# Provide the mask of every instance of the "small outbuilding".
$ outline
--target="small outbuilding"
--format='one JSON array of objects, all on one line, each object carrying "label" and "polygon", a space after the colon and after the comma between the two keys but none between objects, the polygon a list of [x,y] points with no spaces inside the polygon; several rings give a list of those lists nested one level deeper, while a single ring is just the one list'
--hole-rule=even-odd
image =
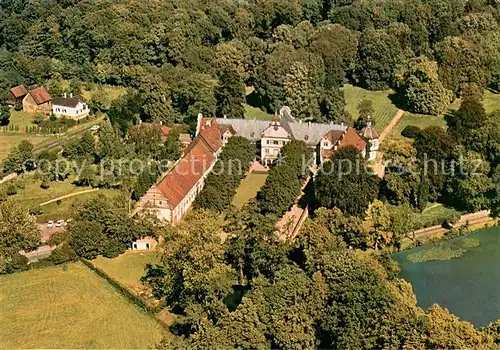
[{"label": "small outbuilding", "polygon": [[145,238],[137,239],[138,240],[132,242],[131,250],[135,250],[140,251],[148,250],[152,250],[156,247],[157,243],[157,242],[154,238],[150,237],[143,237]]}]

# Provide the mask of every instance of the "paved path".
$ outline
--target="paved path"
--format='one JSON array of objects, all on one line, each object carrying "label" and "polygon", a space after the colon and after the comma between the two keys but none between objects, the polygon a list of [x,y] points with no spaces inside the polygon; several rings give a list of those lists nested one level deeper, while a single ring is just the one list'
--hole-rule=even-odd
[{"label": "paved path", "polygon": [[[380,135],[379,140],[379,141],[382,146],[383,141],[392,131],[394,127],[400,120],[404,114],[404,111],[400,109],[399,108],[395,115],[387,126],[382,132]],[[383,157],[383,152],[379,150],[376,161],[375,170],[376,174],[381,178],[383,178],[384,174]]]},{"label": "paved path", "polygon": [[68,194],[54,199],[41,203],[40,206],[43,206],[57,201],[60,200],[76,196],[87,193],[94,192],[98,191],[100,189],[96,188],[93,188],[95,189],[90,189]]}]

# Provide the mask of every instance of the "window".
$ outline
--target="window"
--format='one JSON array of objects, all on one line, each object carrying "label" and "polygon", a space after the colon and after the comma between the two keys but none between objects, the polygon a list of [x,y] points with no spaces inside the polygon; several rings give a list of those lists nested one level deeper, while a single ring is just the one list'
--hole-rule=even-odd
[{"label": "window", "polygon": [[269,154],[269,148],[265,148],[265,154]]},{"label": "window", "polygon": [[273,142],[274,145],[279,145],[279,141],[275,140]]},{"label": "window", "polygon": [[270,144],[270,141],[268,140],[265,142],[268,144]]}]

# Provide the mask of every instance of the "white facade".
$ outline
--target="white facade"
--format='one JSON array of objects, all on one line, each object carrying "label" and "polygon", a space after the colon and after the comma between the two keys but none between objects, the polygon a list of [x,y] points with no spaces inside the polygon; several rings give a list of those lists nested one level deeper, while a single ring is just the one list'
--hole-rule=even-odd
[{"label": "white facade", "polygon": [[261,137],[261,157],[262,163],[267,164],[276,160],[279,154],[281,149],[284,145],[290,141],[291,135],[281,126],[279,118],[275,117],[271,123],[268,128],[263,131]]},{"label": "white facade", "polygon": [[156,242],[153,238],[149,237],[145,237],[141,239],[137,239],[137,240],[132,242],[132,250],[142,251],[145,250],[150,250],[154,249],[157,243]]},{"label": "white facade", "polygon": [[77,119],[84,117],[88,115],[90,111],[88,105],[84,102],[76,98],[54,98],[52,105],[52,113],[57,117],[67,117]]}]

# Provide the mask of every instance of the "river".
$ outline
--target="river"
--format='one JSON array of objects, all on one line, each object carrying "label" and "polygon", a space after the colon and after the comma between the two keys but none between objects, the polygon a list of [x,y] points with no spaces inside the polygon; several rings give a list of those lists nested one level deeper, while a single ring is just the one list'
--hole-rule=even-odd
[{"label": "river", "polygon": [[[429,260],[440,254],[433,254],[437,246],[426,245],[410,250],[398,252],[394,256],[401,266],[401,276],[412,284],[420,307],[426,309],[434,303],[438,304],[464,320],[469,321],[477,327],[484,326],[491,322],[500,318],[500,227],[496,226],[475,231],[468,235],[456,238],[439,244],[440,251],[451,256],[461,254],[463,255],[446,260]],[[411,262],[409,258],[414,261],[425,261],[423,262]]]}]

